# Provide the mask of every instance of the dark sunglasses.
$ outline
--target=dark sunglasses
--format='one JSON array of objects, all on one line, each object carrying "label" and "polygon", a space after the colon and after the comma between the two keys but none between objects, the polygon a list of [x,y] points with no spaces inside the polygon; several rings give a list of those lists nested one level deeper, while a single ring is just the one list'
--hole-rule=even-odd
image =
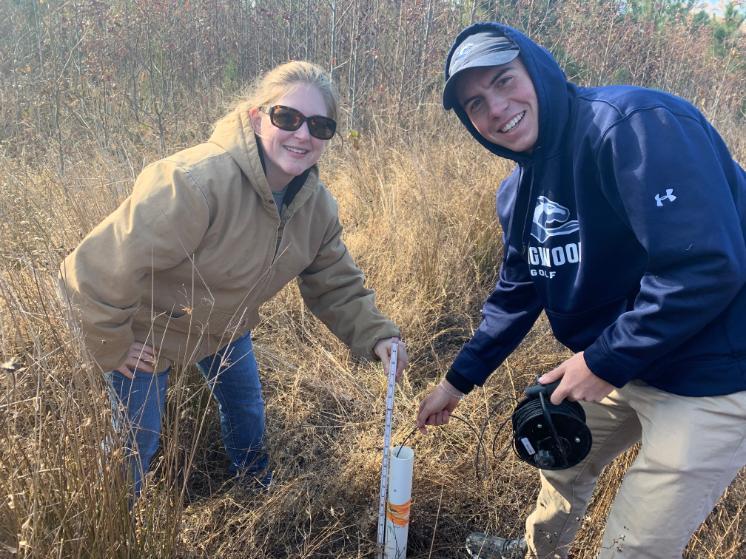
[{"label": "dark sunglasses", "polygon": [[307,122],[309,133],[314,137],[323,140],[329,140],[334,136],[336,129],[336,121],[331,118],[319,115],[307,117],[297,110],[293,108],[280,105],[275,105],[264,110],[269,116],[272,124],[281,129],[287,131],[295,131],[299,129],[305,121]]}]

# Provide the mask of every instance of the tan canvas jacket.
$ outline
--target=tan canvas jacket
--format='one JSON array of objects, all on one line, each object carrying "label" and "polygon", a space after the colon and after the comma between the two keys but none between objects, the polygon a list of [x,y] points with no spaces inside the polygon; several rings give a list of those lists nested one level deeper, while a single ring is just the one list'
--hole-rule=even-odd
[{"label": "tan canvas jacket", "polygon": [[135,340],[151,345],[172,362],[191,363],[211,354],[259,323],[258,307],[296,277],[308,308],[358,355],[373,357],[372,348],[379,339],[400,335],[398,329],[375,308],[373,292],[364,287],[364,278],[342,242],[336,202],[319,180],[316,167],[280,217],[264,174],[254,135],[246,115],[235,113],[220,122],[210,140],[147,166],[139,176],[130,197],[91,232],[61,264],[60,283],[83,332],[87,348],[103,370],[112,370],[124,363],[130,344]]}]

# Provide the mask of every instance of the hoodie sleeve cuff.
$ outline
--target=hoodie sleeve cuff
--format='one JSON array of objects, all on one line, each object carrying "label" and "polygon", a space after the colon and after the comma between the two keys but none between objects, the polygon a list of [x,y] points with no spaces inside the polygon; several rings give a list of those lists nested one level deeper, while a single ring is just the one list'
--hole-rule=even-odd
[{"label": "hoodie sleeve cuff", "polygon": [[464,394],[468,394],[475,387],[474,383],[469,380],[451,367],[446,374],[446,380],[455,388]]},{"label": "hoodie sleeve cuff", "polygon": [[608,349],[602,338],[600,338],[583,352],[583,356],[587,366],[591,371],[595,375],[618,388],[622,387],[635,377],[631,373],[631,367],[614,359],[613,355]]}]

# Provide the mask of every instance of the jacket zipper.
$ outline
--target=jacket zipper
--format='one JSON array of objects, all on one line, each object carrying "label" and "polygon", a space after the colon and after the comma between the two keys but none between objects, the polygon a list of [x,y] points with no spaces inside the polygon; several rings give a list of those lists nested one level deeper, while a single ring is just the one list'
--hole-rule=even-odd
[{"label": "jacket zipper", "polygon": [[274,254],[271,266],[274,265],[275,261],[277,260],[278,254],[279,249],[281,244],[285,226],[287,222],[281,218],[281,220],[277,230],[276,237],[276,241]]},{"label": "jacket zipper", "polygon": [[286,211],[285,218],[280,212],[280,223],[277,229],[276,236],[276,240],[274,253],[270,267],[271,270],[279,256],[279,249],[281,245],[285,227],[292,218],[295,212],[289,213],[289,207]]}]

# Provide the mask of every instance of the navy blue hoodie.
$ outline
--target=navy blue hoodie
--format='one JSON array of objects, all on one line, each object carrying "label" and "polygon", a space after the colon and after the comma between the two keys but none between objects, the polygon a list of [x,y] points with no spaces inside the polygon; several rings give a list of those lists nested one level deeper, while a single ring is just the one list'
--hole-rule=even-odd
[{"label": "navy blue hoodie", "polygon": [[512,152],[491,143],[477,132],[460,106],[454,109],[471,134],[491,152],[519,163],[497,192],[497,209],[504,236],[504,254],[498,283],[483,307],[483,319],[474,337],[461,349],[446,378],[464,393],[481,384],[518,345],[544,309],[556,338],[574,352],[584,351],[585,361],[593,373],[619,388],[636,378],[668,392],[691,396],[721,395],[746,390],[746,174],[732,157],[719,135],[698,110],[681,98],[655,90],[626,86],[584,88],[568,82],[552,55],[516,30],[495,23],[480,23],[465,29],[456,40],[446,61],[446,73],[455,48],[467,35],[496,28],[519,45],[523,62],[533,82],[539,105],[539,136],[531,154]]}]

